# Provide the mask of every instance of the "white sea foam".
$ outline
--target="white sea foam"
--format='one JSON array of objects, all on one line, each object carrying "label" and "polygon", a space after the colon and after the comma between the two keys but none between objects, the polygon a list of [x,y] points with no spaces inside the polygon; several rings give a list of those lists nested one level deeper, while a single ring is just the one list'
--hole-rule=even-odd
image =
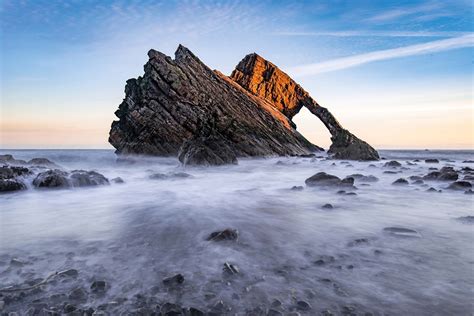
[{"label": "white sea foam", "polygon": [[[456,220],[460,216],[474,215],[473,196],[444,189],[450,182],[426,182],[427,186],[411,184],[404,186],[390,185],[397,178],[427,174],[430,168],[451,165],[458,169],[474,165],[461,162],[473,157],[472,152],[385,151],[382,155],[402,163],[399,174],[385,174],[384,161],[347,163],[319,158],[300,158],[240,159],[239,165],[210,168],[183,168],[172,158],[142,159],[134,164],[116,163],[112,151],[7,151],[17,158],[47,157],[67,169],[96,170],[110,179],[120,176],[126,183],[100,187],[48,191],[31,189],[24,192],[0,195],[0,287],[19,284],[64,268],[73,268],[79,271],[79,278],[50,284],[41,291],[9,304],[5,309],[26,311],[34,299],[41,299],[49,304],[47,297],[56,293],[67,293],[79,285],[88,291],[92,280],[105,279],[110,286],[105,295],[83,303],[92,307],[126,297],[126,302],[108,309],[113,312],[129,310],[134,306],[134,295],[140,294],[159,303],[170,302],[206,310],[220,300],[235,313],[242,314],[260,305],[264,311],[274,299],[279,299],[287,311],[294,308],[297,300],[307,301],[314,308],[307,314],[315,314],[328,309],[340,314],[345,306],[352,306],[359,312],[414,315],[464,315],[472,313],[473,265],[473,226]],[[341,177],[356,173],[376,176],[380,180],[364,185],[356,180],[357,195],[337,195],[338,189],[305,188],[301,191],[289,190],[294,186],[304,186],[304,180],[321,170]],[[207,234],[227,227],[239,229],[239,242],[206,242]],[[421,238],[401,238],[382,231],[386,227],[402,227],[416,230]],[[185,281],[179,289],[167,290],[160,280],[177,273],[184,274]],[[156,180],[148,178],[152,173],[187,172],[193,177]],[[238,265],[241,275],[228,278],[222,275],[224,262]],[[407,162],[419,158],[440,158],[440,164],[427,164],[423,161],[409,166]],[[9,266],[12,257],[27,263],[21,268]],[[431,186],[444,191],[440,193],[425,192]],[[321,208],[330,202],[334,209]],[[325,264],[314,264],[322,258]]]}]

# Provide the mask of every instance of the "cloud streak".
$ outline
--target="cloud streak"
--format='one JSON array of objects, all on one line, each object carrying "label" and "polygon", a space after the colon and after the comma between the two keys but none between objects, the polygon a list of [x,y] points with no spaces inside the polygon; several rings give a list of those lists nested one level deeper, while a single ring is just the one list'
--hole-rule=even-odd
[{"label": "cloud streak", "polygon": [[472,34],[441,40],[433,41],[421,44],[412,45],[393,49],[383,50],[336,59],[323,62],[304,65],[293,67],[288,69],[288,72],[295,77],[309,76],[327,72],[335,71],[354,67],[373,62],[398,58],[432,53],[474,46],[474,34]]},{"label": "cloud streak", "polygon": [[285,31],[272,33],[272,35],[285,36],[319,36],[342,37],[457,37],[471,34],[470,32],[450,31],[372,31],[368,31],[328,31],[306,32]]}]

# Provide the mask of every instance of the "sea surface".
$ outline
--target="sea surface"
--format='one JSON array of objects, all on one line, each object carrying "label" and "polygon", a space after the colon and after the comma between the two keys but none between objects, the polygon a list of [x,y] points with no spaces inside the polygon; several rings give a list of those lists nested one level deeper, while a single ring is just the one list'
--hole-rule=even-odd
[{"label": "sea surface", "polygon": [[[133,312],[145,314],[169,302],[185,308],[194,307],[205,312],[214,310],[214,315],[266,315],[270,308],[287,315],[295,310],[302,315],[318,315],[325,312],[340,315],[472,315],[474,306],[474,225],[458,218],[474,215],[473,195],[445,189],[451,182],[427,181],[423,184],[391,185],[397,178],[428,174],[430,168],[452,166],[457,170],[474,165],[462,161],[474,159],[474,151],[380,151],[385,160],[366,162],[330,160],[324,155],[310,158],[286,157],[259,159],[240,159],[238,165],[218,167],[182,167],[175,158],[136,158],[134,163],[117,162],[113,150],[1,150],[0,154],[13,154],[16,159],[48,158],[67,170],[81,169],[97,171],[109,179],[121,177],[125,182],[96,187],[55,190],[31,189],[17,193],[0,195],[0,288],[12,288],[35,284],[57,271],[76,269],[79,275],[72,277],[56,277],[31,291],[8,293],[0,291],[0,312],[16,311],[22,314],[39,306],[46,310],[64,308],[68,304],[77,308],[101,310],[110,315]],[[305,179],[320,171],[343,177],[357,173],[376,176],[379,181],[363,183],[356,180],[356,195],[341,194],[340,188],[305,187]],[[209,234],[227,228],[238,229],[238,241],[215,242],[206,240]],[[181,273],[185,282],[172,287],[163,284],[162,279]],[[94,295],[91,283],[106,280],[106,292],[101,295]],[[406,228],[417,232],[407,236],[389,233],[387,227]],[[222,270],[225,262],[237,266],[240,273],[229,275]],[[78,288],[87,294],[85,299],[75,299],[70,293]],[[403,167],[389,169],[383,165],[390,160],[398,160]],[[170,174],[167,179],[150,179],[156,173]],[[439,163],[424,163],[427,158],[440,159]],[[172,176],[179,172],[188,173],[189,177]],[[443,192],[426,192],[431,187]],[[292,186],[303,186],[301,190],[292,190]],[[333,209],[322,207],[329,202]]]}]

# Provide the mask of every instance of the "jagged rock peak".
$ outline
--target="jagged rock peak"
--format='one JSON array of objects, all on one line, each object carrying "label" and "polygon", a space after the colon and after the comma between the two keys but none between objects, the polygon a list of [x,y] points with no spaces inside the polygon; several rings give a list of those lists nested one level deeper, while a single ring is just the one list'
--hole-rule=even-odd
[{"label": "jagged rock peak", "polygon": [[[211,161],[202,154],[221,157],[217,147],[211,146],[209,137],[201,137],[203,124],[212,116],[216,117],[213,123],[215,133],[212,139],[218,139],[225,143],[236,157],[249,156],[263,156],[308,154],[319,149],[296,131],[287,118],[266,101],[251,94],[227,77],[213,71],[198,59],[190,50],[180,44],[173,59],[163,53],[153,50],[148,51],[149,61],[144,65],[145,74],[141,77],[128,80],[125,89],[125,98],[115,113],[119,120],[113,122],[108,140],[117,150],[118,154],[142,154],[168,156],[175,156],[180,152],[182,157],[199,157],[198,161]],[[225,157],[231,157],[232,153],[228,152]],[[186,148],[181,148],[186,141]]]}]

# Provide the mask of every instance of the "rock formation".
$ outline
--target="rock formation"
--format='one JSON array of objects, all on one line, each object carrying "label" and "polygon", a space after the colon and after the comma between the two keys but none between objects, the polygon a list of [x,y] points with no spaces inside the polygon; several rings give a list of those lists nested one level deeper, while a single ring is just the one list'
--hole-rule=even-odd
[{"label": "rock formation", "polygon": [[379,159],[378,153],[368,144],[358,138],[342,127],[335,117],[325,108],[321,106],[300,86],[287,75],[272,63],[254,53],[248,55],[240,62],[232,73],[230,78],[251,93],[270,102],[276,108],[291,120],[304,106],[322,121],[331,134],[332,144],[328,152],[333,154],[334,158],[341,159],[368,160],[375,160]]},{"label": "rock formation", "polygon": [[149,60],[144,67],[144,76],[128,80],[125,89],[125,98],[115,113],[119,120],[112,123],[109,140],[119,154],[138,154],[168,156],[178,156],[184,164],[213,164],[236,163],[236,157],[257,156],[307,155],[321,149],[307,140],[297,131],[291,119],[304,105],[319,117],[330,131],[333,137],[333,144],[330,149],[335,158],[368,160],[378,158],[377,152],[367,144],[345,130],[325,108],[321,107],[298,85],[294,81],[272,64],[255,54],[249,55],[240,63],[230,77],[210,69],[186,48],[180,45],[177,50],[174,59],[154,50],[148,51]]}]

